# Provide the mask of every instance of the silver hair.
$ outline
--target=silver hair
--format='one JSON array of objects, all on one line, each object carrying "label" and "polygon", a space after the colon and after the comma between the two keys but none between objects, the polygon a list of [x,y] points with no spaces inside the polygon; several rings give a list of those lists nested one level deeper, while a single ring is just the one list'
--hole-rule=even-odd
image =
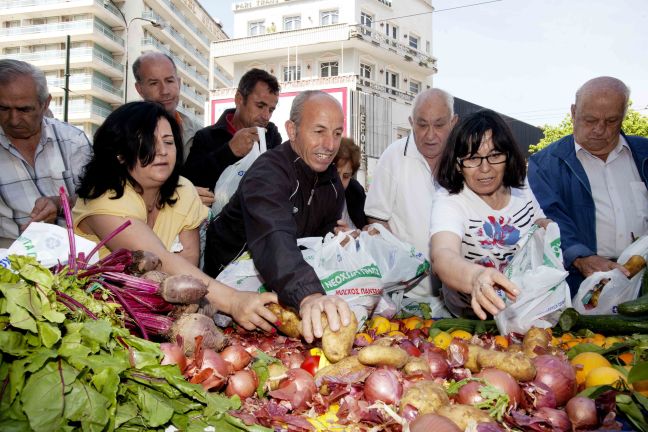
[{"label": "silver hair", "polygon": [[337,100],[327,93],[323,91],[319,90],[307,90],[299,93],[294,99],[292,103],[289,118],[294,124],[298,127],[301,121],[303,111],[303,107],[306,102],[310,99],[319,95],[326,96],[339,103]]},{"label": "silver hair", "polygon": [[418,95],[415,99],[412,108],[412,114],[414,114],[418,108],[421,103],[426,99],[434,95],[440,95],[444,100],[449,111],[451,118],[454,114],[454,97],[449,93],[441,89],[436,88],[426,90]]},{"label": "silver hair", "polygon": [[624,116],[627,109],[630,97],[630,88],[622,81],[616,78],[608,76],[601,76],[590,80],[583,84],[577,91],[575,95],[575,104],[577,105],[580,99],[585,93],[594,91],[595,90],[605,89],[614,91],[620,93],[624,96]]},{"label": "silver hair", "polygon": [[36,86],[37,96],[38,101],[42,106],[46,101],[50,94],[49,92],[46,78],[44,74],[41,70],[30,64],[19,60],[11,59],[0,60],[0,85],[4,86],[9,84],[19,77],[24,76],[28,76],[32,78]]}]

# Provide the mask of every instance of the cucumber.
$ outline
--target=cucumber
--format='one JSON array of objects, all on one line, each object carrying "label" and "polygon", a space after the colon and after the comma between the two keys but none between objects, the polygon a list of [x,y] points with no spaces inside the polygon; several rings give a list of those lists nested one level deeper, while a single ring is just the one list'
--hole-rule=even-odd
[{"label": "cucumber", "polygon": [[615,335],[648,334],[648,321],[644,318],[635,318],[619,315],[582,315],[572,308],[569,308],[562,313],[557,326],[564,332],[586,329],[605,335]]},{"label": "cucumber", "polygon": [[497,328],[494,320],[486,320],[458,318],[443,318],[445,319],[440,319],[434,322],[431,328],[437,328],[444,331],[453,330],[463,330],[473,334],[477,334],[489,332],[496,332]]},{"label": "cucumber", "polygon": [[622,303],[618,305],[618,312],[623,315],[628,316],[643,316],[648,315],[648,295],[645,295],[633,300]]}]

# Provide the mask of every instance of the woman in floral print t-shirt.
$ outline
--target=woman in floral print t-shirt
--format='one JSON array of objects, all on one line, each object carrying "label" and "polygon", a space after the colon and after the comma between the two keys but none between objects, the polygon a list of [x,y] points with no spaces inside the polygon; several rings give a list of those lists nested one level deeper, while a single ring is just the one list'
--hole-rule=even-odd
[{"label": "woman in floral print t-shirt", "polygon": [[468,116],[456,126],[449,138],[438,167],[437,180],[447,191],[434,200],[431,218],[431,253],[432,265],[443,283],[443,295],[447,308],[457,316],[486,318],[488,313],[495,314],[505,307],[498,294],[500,290],[513,300],[517,294],[517,287],[501,273],[519,248],[519,240],[524,237],[534,223],[546,225],[547,221],[531,190],[525,183],[526,163],[503,119],[496,113],[486,110]]}]

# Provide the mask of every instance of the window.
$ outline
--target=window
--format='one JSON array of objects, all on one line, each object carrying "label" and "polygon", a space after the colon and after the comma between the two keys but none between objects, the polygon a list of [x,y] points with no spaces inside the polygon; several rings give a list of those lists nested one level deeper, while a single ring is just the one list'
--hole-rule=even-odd
[{"label": "window", "polygon": [[409,84],[409,90],[411,93],[418,94],[420,91],[421,87],[421,83],[418,81],[410,79]]},{"label": "window", "polygon": [[426,41],[426,53],[429,54],[430,54],[430,41]]},{"label": "window", "polygon": [[283,81],[287,82],[289,81],[293,81],[300,80],[301,78],[301,66],[290,66],[288,67],[283,67]]},{"label": "window", "polygon": [[248,36],[254,36],[261,35],[265,33],[265,23],[264,19],[259,21],[252,21],[248,23]]},{"label": "window", "polygon": [[389,23],[385,23],[385,32],[387,36],[397,40],[398,37],[398,26]]},{"label": "window", "polygon": [[419,43],[419,37],[411,34],[409,36],[409,46],[414,49],[418,49]]},{"label": "window", "polygon": [[389,87],[395,88],[399,88],[399,75],[396,73],[390,71],[386,71],[385,76],[386,77],[385,84]]},{"label": "window", "polygon": [[288,16],[283,18],[283,30],[285,31],[296,30],[301,28],[301,16]]},{"label": "window", "polygon": [[360,66],[360,76],[361,78],[372,79],[372,66],[367,64],[361,63]]},{"label": "window", "polygon": [[338,61],[332,61],[328,62],[322,62],[320,65],[320,76],[323,77],[327,77],[338,76]]},{"label": "window", "polygon": [[339,12],[336,8],[335,10],[331,10],[321,11],[320,14],[320,25],[330,25],[338,23],[339,19]]},{"label": "window", "polygon": [[361,24],[364,28],[362,29],[362,33],[366,35],[371,35],[371,29],[373,22],[373,16],[367,13],[363,12],[361,12],[360,22]]}]

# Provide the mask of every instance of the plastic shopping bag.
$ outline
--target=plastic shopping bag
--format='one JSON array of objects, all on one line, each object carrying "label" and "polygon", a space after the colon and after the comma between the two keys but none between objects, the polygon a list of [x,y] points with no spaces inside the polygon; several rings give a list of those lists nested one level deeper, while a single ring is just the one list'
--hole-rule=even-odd
[{"label": "plastic shopping bag", "polygon": [[250,152],[240,160],[229,166],[223,171],[214,188],[214,201],[212,205],[212,210],[215,215],[219,214],[224,206],[228,203],[233,194],[235,193],[242,178],[253,163],[260,155],[266,151],[265,128],[258,127],[259,143],[254,143]]},{"label": "plastic shopping bag", "polygon": [[505,275],[518,286],[520,293],[513,303],[502,293],[506,308],[495,316],[496,323],[501,334],[507,334],[511,332],[526,333],[532,326],[544,328],[550,327],[556,324],[561,312],[571,306],[571,296],[566,280],[568,273],[564,269],[560,244],[560,232],[557,224],[552,222],[544,229],[534,225],[522,242],[522,246],[504,271]]},{"label": "plastic shopping bag", "polygon": [[[53,224],[41,222],[31,222],[23,232],[11,245],[6,252],[6,256],[15,255],[25,255],[35,257],[44,267],[52,267],[60,263],[64,265],[68,262],[70,248],[67,230],[60,226]],[[96,243],[79,236],[75,235],[75,241],[77,254],[82,252],[86,255],[94,249]],[[91,258],[89,264],[94,264],[99,260],[98,253]]]},{"label": "plastic shopping bag", "polygon": [[[619,270],[615,269],[607,272],[595,272],[582,282],[573,301],[574,307],[580,314],[617,314],[617,307],[620,303],[636,299],[640,291],[643,277],[646,270],[645,268],[629,279]],[[642,236],[626,248],[618,258],[618,262],[624,264],[634,255],[639,255],[645,258],[648,256],[648,236]]]}]

